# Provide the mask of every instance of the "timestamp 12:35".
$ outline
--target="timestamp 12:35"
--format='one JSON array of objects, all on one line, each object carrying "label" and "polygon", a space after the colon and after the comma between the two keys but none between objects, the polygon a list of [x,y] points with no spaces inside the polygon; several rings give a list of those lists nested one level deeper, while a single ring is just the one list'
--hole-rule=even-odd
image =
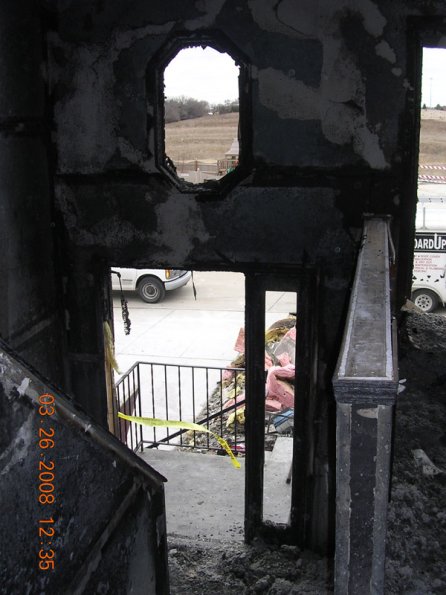
[{"label": "timestamp 12:35", "polygon": [[55,398],[52,394],[44,393],[38,397],[39,407],[38,412],[40,417],[38,431],[38,445],[39,451],[38,470],[38,494],[37,499],[41,509],[38,522],[38,566],[41,571],[55,570],[56,561],[54,548],[56,537],[55,523],[52,512],[52,508],[56,502],[55,489],[56,465],[50,454],[55,445],[55,429],[52,424],[52,417],[55,412]]}]

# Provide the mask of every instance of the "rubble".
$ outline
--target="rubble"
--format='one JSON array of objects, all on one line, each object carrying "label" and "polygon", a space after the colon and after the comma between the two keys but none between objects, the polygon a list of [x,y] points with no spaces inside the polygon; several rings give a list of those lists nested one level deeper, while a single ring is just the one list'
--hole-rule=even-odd
[{"label": "rubble", "polygon": [[[406,379],[407,390],[398,397],[394,463],[391,499],[389,503],[385,595],[446,593],[446,511],[446,485],[444,473],[425,477],[415,463],[412,451],[422,448],[441,470],[446,468],[446,390],[444,381],[446,353],[445,339],[446,319],[442,316],[409,313],[402,327],[400,346],[400,376]],[[232,544],[230,549],[223,550],[220,543],[207,540],[193,544],[171,537],[171,546],[176,553],[170,556],[171,595],[207,595],[214,592],[223,595],[245,595],[259,593],[278,595],[301,593],[323,595],[333,592],[332,559],[320,557],[291,546],[270,546],[257,542],[250,546],[239,543]]]},{"label": "rubble", "polygon": [[[268,372],[265,389],[265,409],[266,413],[265,430],[266,437],[265,444],[267,450],[272,449],[274,442],[272,432],[276,432],[271,414],[294,408],[294,396],[296,324],[296,317],[291,314],[289,318],[278,320],[269,327],[265,334],[265,368]],[[209,429],[220,435],[240,454],[240,450],[237,445],[244,442],[245,403],[244,405],[245,375],[240,369],[244,369],[244,343],[245,335],[243,327],[239,332],[234,349],[240,353],[228,366],[222,376],[222,382],[217,384],[209,399],[209,403],[203,408],[198,417],[200,419],[222,412],[209,422]],[[207,436],[191,432],[189,436],[189,442],[199,448],[203,448],[207,443]],[[292,424],[288,424],[287,430],[292,432]]]},{"label": "rubble", "polygon": [[446,469],[446,388],[445,383],[446,341],[446,318],[442,315],[408,312],[401,328],[399,360],[401,377],[406,379],[406,390],[398,396],[397,405],[393,475],[388,517],[386,573],[386,594],[392,595],[402,593],[446,593],[446,512],[446,477],[445,473],[424,475],[414,458],[413,451],[423,450],[439,469]]}]

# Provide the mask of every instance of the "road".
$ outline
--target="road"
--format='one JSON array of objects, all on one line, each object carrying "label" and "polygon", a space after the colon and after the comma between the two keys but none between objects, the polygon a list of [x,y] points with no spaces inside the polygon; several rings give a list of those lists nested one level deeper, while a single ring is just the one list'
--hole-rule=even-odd
[{"label": "road", "polygon": [[[133,292],[126,293],[132,332],[127,337],[124,333],[119,294],[114,294],[115,338],[115,352],[120,371],[124,374],[136,361],[153,363],[172,364],[166,367],[144,365],[140,366],[141,414],[147,417],[192,420],[194,411],[198,414],[221,379],[220,371],[207,368],[225,368],[237,355],[234,346],[240,330],[244,325],[244,276],[238,273],[196,272],[193,277],[198,297],[195,301],[191,283],[177,290],[167,292],[164,300],[157,304],[146,304]],[[296,297],[289,293],[279,292],[267,292],[265,318],[266,326],[296,310]],[[153,429],[143,428],[144,440],[158,440],[166,433],[158,427],[154,436]],[[205,367],[193,371],[188,368],[177,369],[176,365]]]},{"label": "road", "polygon": [[[116,357],[122,372],[126,370],[136,361],[141,361],[224,367],[232,361],[238,353],[233,350],[240,328],[244,326],[244,276],[239,273],[211,272],[194,272],[194,281],[198,297],[195,301],[191,283],[177,290],[167,292],[164,300],[157,304],[146,304],[133,292],[126,292],[131,323],[131,334],[125,337],[121,313],[119,293],[114,292],[114,302]],[[266,298],[267,305],[265,318],[267,326],[297,309],[292,294],[281,292],[268,292]]]},{"label": "road", "polygon": [[[200,366],[206,368],[225,368],[237,355],[234,346],[240,330],[244,325],[244,277],[241,273],[195,272],[194,280],[198,297],[195,301],[191,283],[177,290],[167,292],[164,300],[157,304],[146,304],[133,291],[126,294],[131,322],[131,333],[127,337],[124,333],[119,294],[114,294],[115,336],[116,359],[123,374],[137,361],[187,366]],[[141,366],[141,384],[142,416],[176,419],[193,419],[193,410],[198,414],[220,379],[220,371],[180,369],[173,366]],[[265,326],[296,310],[296,300],[293,294],[281,292],[268,292],[266,298]],[[151,439],[152,430],[144,428],[144,439]],[[162,436],[158,430],[158,439]]]},{"label": "road", "polygon": [[[124,335],[119,296],[118,292],[114,292],[114,302],[116,355],[121,371],[124,372],[137,361],[224,367],[233,360],[237,354],[233,349],[240,328],[244,326],[244,276],[240,273],[212,272],[194,272],[194,280],[198,297],[195,301],[191,283],[177,290],[167,292],[164,300],[157,304],[146,304],[133,292],[126,292],[130,317],[132,323],[130,336]],[[292,294],[280,292],[267,292],[266,326],[296,310]],[[439,308],[436,313],[446,315],[446,308]]]}]

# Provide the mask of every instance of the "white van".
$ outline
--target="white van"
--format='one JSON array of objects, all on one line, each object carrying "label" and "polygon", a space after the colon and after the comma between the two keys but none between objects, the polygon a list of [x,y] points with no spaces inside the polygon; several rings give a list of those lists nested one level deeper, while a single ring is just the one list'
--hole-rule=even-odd
[{"label": "white van", "polygon": [[111,273],[112,290],[120,290],[121,286],[124,291],[137,291],[142,300],[148,303],[157,303],[163,299],[166,291],[174,290],[187,284],[191,277],[191,271],[178,270],[174,269],[146,269],[124,268],[112,268]]},{"label": "white van", "polygon": [[445,306],[446,302],[446,185],[440,184],[424,184],[420,183],[418,193],[418,202],[417,209],[412,292],[411,300],[426,313],[431,312],[440,304]]}]

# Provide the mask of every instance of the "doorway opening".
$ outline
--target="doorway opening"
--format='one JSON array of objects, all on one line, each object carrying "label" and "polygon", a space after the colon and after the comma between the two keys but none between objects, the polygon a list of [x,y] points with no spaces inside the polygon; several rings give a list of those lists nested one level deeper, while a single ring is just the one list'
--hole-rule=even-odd
[{"label": "doorway opening", "polygon": [[[121,317],[120,291],[114,292],[115,353],[121,374],[117,375],[115,387],[119,408],[123,413],[169,421],[197,422],[204,431],[193,431],[185,427],[142,426],[123,422],[120,427],[121,438],[154,468],[168,478],[166,490],[168,532],[191,540],[212,536],[216,539],[243,540],[244,466],[244,434],[243,399],[245,376],[243,348],[238,340],[244,325],[245,294],[243,274],[232,272],[213,272],[193,271],[193,282],[196,293],[195,297],[191,279],[181,287],[165,292],[164,299],[152,304],[143,301],[137,291],[128,288],[124,292],[131,320],[131,334],[125,335]],[[242,468],[236,469],[215,436],[223,437]]]},{"label": "doorway opening", "polygon": [[426,313],[437,311],[446,306],[446,94],[446,87],[443,81],[443,74],[446,68],[446,49],[424,47],[423,52],[422,86],[420,118],[420,139],[418,181],[418,196],[414,261],[411,298],[415,305]]},{"label": "doorway opening", "polygon": [[[288,524],[291,510],[291,481],[293,454],[293,438],[295,403],[297,292],[267,291],[265,295],[265,363],[266,370],[265,413],[265,446],[263,508],[263,520],[281,524]],[[278,311],[281,317],[277,318]]]},{"label": "doorway opening", "polygon": [[[246,436],[245,431],[247,364],[245,357],[245,298],[245,277],[240,272],[195,272],[193,276],[197,299],[189,282],[174,291],[166,291],[164,299],[155,303],[144,302],[138,292],[128,288],[124,291],[131,320],[131,334],[126,336],[121,317],[120,291],[113,293],[116,359],[120,369],[115,387],[119,409],[126,414],[171,421],[180,421],[200,423],[205,431],[197,432],[183,428],[143,426],[122,422],[119,429],[122,439],[156,469],[170,479],[166,489],[169,531],[187,537],[210,534],[219,539],[243,539],[244,529]],[[286,291],[266,291],[262,329],[259,333],[259,349],[264,355],[264,375],[259,402],[262,418],[261,450],[265,452],[263,520],[287,524],[291,507],[291,467],[293,452],[294,382],[297,293]],[[241,465],[241,469],[235,469],[226,455],[215,435],[223,437]]]}]

